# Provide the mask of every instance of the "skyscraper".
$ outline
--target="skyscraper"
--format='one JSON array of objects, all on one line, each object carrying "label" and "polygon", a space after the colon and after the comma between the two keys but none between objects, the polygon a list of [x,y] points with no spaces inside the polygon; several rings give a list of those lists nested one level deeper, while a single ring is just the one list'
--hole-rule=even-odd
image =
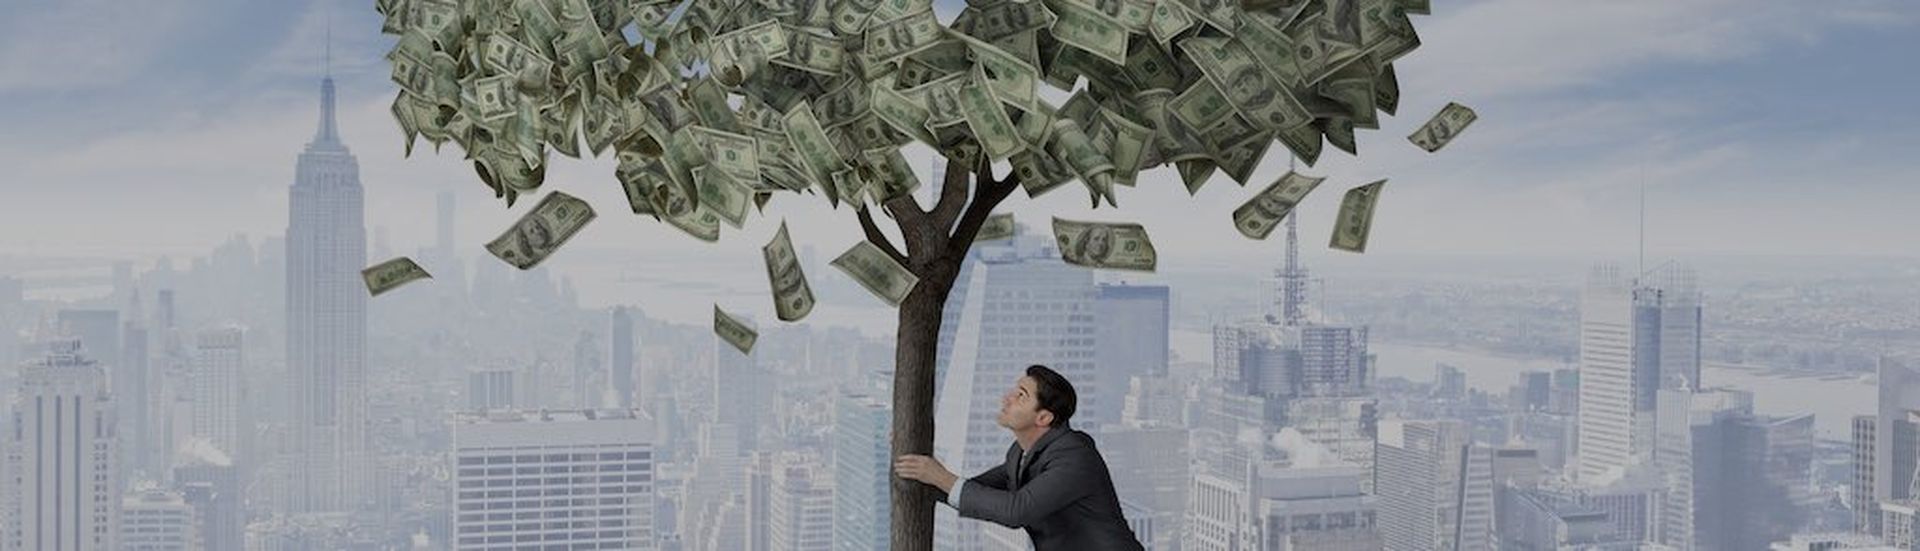
[{"label": "skyscraper", "polygon": [[352,507],[362,492],[367,467],[366,340],[366,291],[358,273],[366,264],[366,238],[363,221],[363,196],[356,159],[340,140],[335,122],[335,90],[330,76],[322,80],[319,129],[297,161],[295,182],[291,188],[286,263],[286,340],[295,450],[290,509],[294,511],[341,511]]},{"label": "skyscraper", "polygon": [[611,382],[615,399],[613,407],[632,408],[637,390],[634,384],[634,371],[635,349],[633,320],[626,306],[616,306],[611,309],[609,317],[609,334],[607,362],[608,378]]},{"label": "skyscraper", "polygon": [[1856,527],[1869,534],[1883,535],[1882,516],[1876,509],[1883,503],[1917,498],[1913,491],[1915,467],[1920,465],[1920,367],[1888,357],[1881,357],[1878,366],[1878,396],[1876,413],[1870,421],[1855,420],[1856,476],[1868,478],[1862,481],[1871,492],[1864,504],[1856,508]]},{"label": "skyscraper", "polygon": [[1118,424],[1133,377],[1164,376],[1168,370],[1170,301],[1169,287],[1163,285],[1100,284],[1096,288],[1094,310],[1097,322],[1095,339],[1101,344],[1097,349],[1095,373],[1101,378],[1098,385],[1104,395],[1098,398],[1101,408],[1080,410],[1075,420],[1085,419],[1084,427],[1104,427]]},{"label": "skyscraper", "polygon": [[834,547],[836,551],[883,551],[888,548],[890,535],[890,445],[891,405],[885,397],[862,393],[842,393],[836,400],[834,419]]},{"label": "skyscraper", "polygon": [[1375,490],[1379,498],[1378,523],[1386,551],[1434,550],[1491,550],[1493,542],[1492,457],[1489,449],[1472,445],[1467,425],[1457,420],[1398,420],[1380,422]]},{"label": "skyscraper", "polygon": [[[950,297],[946,309],[959,312],[949,367],[937,395],[935,451],[951,470],[968,477],[1003,463],[1012,435],[996,424],[1002,394],[1014,385],[1030,364],[1045,364],[1071,380],[1079,397],[1078,411],[1101,411],[1105,395],[1095,368],[1097,344],[1093,271],[1061,262],[1053,240],[1044,236],[1016,236],[1010,244],[983,245],[968,278],[954,285],[968,287],[960,304]],[[952,538],[949,549],[979,550],[983,522],[958,520],[951,507],[937,508],[936,538]],[[1077,413],[1072,426],[1081,426]]]},{"label": "skyscraper", "polygon": [[453,550],[521,549],[535,541],[544,546],[633,550],[654,549],[652,514],[655,495],[652,420],[639,410],[580,410],[576,411],[500,412],[456,415],[454,426],[455,493]]},{"label": "skyscraper", "polygon": [[770,485],[768,541],[770,551],[829,551],[833,549],[833,530],[834,487],[831,473],[816,455],[791,452],[781,452],[773,457]]},{"label": "skyscraper", "polygon": [[10,442],[8,463],[17,474],[0,483],[0,496],[8,500],[14,524],[6,529],[9,548],[57,551],[118,550],[120,499],[115,405],[108,390],[107,376],[100,366],[83,355],[77,338],[50,341],[46,358],[23,366],[14,422],[5,435]]},{"label": "skyscraper", "polygon": [[191,379],[192,411],[191,436],[203,438],[216,449],[230,457],[243,457],[242,442],[250,424],[242,423],[241,411],[243,402],[242,385],[246,370],[244,358],[243,333],[240,328],[224,328],[203,332],[198,338]]},{"label": "skyscraper", "polygon": [[1615,267],[1603,266],[1593,270],[1581,300],[1579,343],[1578,467],[1575,479],[1587,480],[1621,476],[1632,465],[1650,460],[1655,446],[1656,391],[1680,383],[1697,389],[1700,385],[1701,306],[1688,271],[1668,271],[1666,287],[1654,287],[1641,278],[1624,279]]}]

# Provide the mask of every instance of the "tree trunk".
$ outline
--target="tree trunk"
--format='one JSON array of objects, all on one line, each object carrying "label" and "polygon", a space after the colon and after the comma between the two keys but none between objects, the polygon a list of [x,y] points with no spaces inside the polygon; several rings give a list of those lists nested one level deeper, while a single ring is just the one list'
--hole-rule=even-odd
[{"label": "tree trunk", "polygon": [[[888,475],[891,489],[891,551],[931,551],[934,532],[934,509],[938,492],[933,486],[892,475],[891,460],[903,454],[932,455],[934,432],[934,384],[938,339],[945,302],[959,270],[959,258],[934,258],[917,285],[903,300],[898,311],[892,421]],[[952,470],[959,465],[947,465]]]}]

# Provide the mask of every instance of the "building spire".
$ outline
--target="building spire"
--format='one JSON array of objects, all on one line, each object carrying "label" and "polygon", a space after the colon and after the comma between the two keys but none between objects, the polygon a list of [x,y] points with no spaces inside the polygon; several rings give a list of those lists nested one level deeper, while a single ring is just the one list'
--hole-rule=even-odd
[{"label": "building spire", "polygon": [[[1306,289],[1307,271],[1299,262],[1299,255],[1296,226],[1297,212],[1291,212],[1285,218],[1287,234],[1284,264],[1275,274],[1280,286],[1278,297],[1280,304],[1280,322],[1287,326],[1303,325],[1305,318]],[[1295,161],[1289,157],[1289,171],[1295,169]]]},{"label": "building spire", "polygon": [[340,141],[337,130],[335,110],[336,111],[335,87],[331,74],[331,18],[328,10],[325,36],[324,73],[321,88],[321,104],[319,124],[313,141],[314,145],[338,145]]}]

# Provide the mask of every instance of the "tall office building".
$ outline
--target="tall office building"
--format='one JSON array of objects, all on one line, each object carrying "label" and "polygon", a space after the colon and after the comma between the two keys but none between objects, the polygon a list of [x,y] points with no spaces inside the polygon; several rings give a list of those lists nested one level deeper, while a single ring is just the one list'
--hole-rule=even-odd
[{"label": "tall office building", "polygon": [[575,411],[499,412],[456,415],[454,426],[454,467],[453,550],[523,549],[529,546],[612,549],[655,549],[651,518],[655,495],[652,420],[639,410],[579,410]]},{"label": "tall office building", "polygon": [[1632,465],[1650,461],[1655,445],[1656,392],[1661,388],[1677,385],[1700,388],[1701,304],[1690,272],[1677,269],[1665,272],[1663,286],[1656,287],[1643,278],[1623,278],[1616,267],[1604,266],[1593,269],[1581,299],[1579,342],[1578,468],[1574,478],[1604,483],[1607,478],[1622,476]]},{"label": "tall office building", "polygon": [[1855,470],[1855,529],[1868,534],[1883,535],[1881,504],[1918,498],[1913,492],[1915,468],[1920,465],[1920,367],[1891,357],[1883,357],[1878,360],[1878,395],[1877,408],[1873,416],[1856,418],[1853,423]]},{"label": "tall office building", "polygon": [[519,390],[515,380],[521,375],[515,370],[508,368],[470,369],[467,374],[467,409],[471,411],[501,410],[529,406],[515,393]]},{"label": "tall office building", "polygon": [[231,327],[203,332],[198,336],[191,376],[191,436],[203,439],[229,457],[244,457],[243,444],[252,423],[243,423],[241,414],[243,402],[242,384],[247,371],[244,355],[244,332],[240,329]]},{"label": "tall office building", "polygon": [[830,470],[817,456],[792,452],[783,452],[773,456],[770,487],[768,534],[769,550],[774,551],[831,551],[834,547],[834,480]]},{"label": "tall office building", "polygon": [[122,518],[119,538],[121,549],[144,551],[199,551],[207,548],[197,530],[196,513],[180,493],[157,489],[147,489],[130,494],[122,500]]},{"label": "tall office building", "polygon": [[[943,428],[935,434],[935,453],[955,472],[973,475],[1003,463],[1011,437],[996,421],[1002,395],[1014,386],[1029,365],[1043,363],[1072,381],[1080,400],[1077,411],[1102,411],[1105,393],[1096,369],[1098,321],[1093,308],[1097,294],[1092,271],[1060,261],[1053,239],[1023,234],[1004,244],[982,244],[975,247],[980,253],[968,279],[955,284],[968,287],[962,302],[956,304],[950,296],[947,309],[957,311],[957,324],[948,371],[937,395],[935,424]],[[959,520],[950,506],[936,509],[940,548],[967,551],[981,549],[983,523]]]},{"label": "tall office building", "polygon": [[1494,547],[1491,458],[1488,448],[1472,445],[1467,425],[1457,420],[1397,420],[1380,422],[1375,492],[1379,497],[1379,526],[1386,551],[1435,550],[1489,550]]},{"label": "tall office building", "polygon": [[890,487],[891,460],[890,453],[891,402],[887,397],[859,392],[842,392],[835,401],[834,428],[834,547],[836,551],[886,551],[889,547],[891,510]]},{"label": "tall office building", "polygon": [[635,387],[635,342],[634,323],[629,309],[624,306],[616,306],[611,308],[609,316],[609,332],[607,366],[608,379],[611,383],[615,400],[614,407],[625,408],[632,408],[637,394],[640,390]]},{"label": "tall office building", "polygon": [[1363,492],[1362,483],[1373,479],[1370,472],[1359,467],[1345,465],[1323,466],[1282,465],[1267,462],[1258,470],[1259,486],[1254,514],[1260,529],[1261,544],[1256,549],[1338,551],[1371,551],[1383,548],[1377,517],[1378,497]]},{"label": "tall office building", "polygon": [[103,368],[83,355],[79,339],[61,339],[48,342],[46,358],[23,366],[12,425],[7,429],[9,465],[13,472],[0,485],[14,521],[5,534],[9,549],[60,551],[118,550],[120,502],[118,463],[117,414]]},{"label": "tall office building", "polygon": [[1661,509],[1660,542],[1678,548],[1706,551],[1763,548],[1794,533],[1804,521],[1800,512],[1811,494],[1807,474],[1812,468],[1813,426],[1811,414],[1773,419],[1754,415],[1751,393],[1729,390],[1664,389],[1659,392],[1660,424],[1657,464],[1669,483]]},{"label": "tall office building", "polygon": [[199,454],[185,457],[174,470],[174,481],[181,489],[188,504],[195,508],[199,534],[206,551],[245,551],[246,500],[239,470],[230,462],[225,462],[215,454]]},{"label": "tall office building", "polygon": [[1132,507],[1135,515],[1147,521],[1154,530],[1152,534],[1135,532],[1147,548],[1172,549],[1180,540],[1180,528],[1186,515],[1190,480],[1194,471],[1192,457],[1189,447],[1190,430],[1177,426],[1154,426],[1150,427],[1116,427],[1099,434],[1097,445],[1108,464],[1109,471],[1116,474],[1115,489],[1120,500]]},{"label": "tall office building", "polygon": [[[765,347],[755,347],[748,353],[742,353],[715,334],[711,344],[714,366],[710,390],[712,409],[711,422],[734,425],[739,440],[738,449],[745,451],[757,450],[761,432],[771,429],[767,424],[776,392],[771,374],[762,371],[758,364],[758,355]],[[752,326],[754,322],[745,318],[742,322]]]},{"label": "tall office building", "polygon": [[366,380],[366,292],[358,272],[367,265],[363,197],[356,158],[340,140],[335,121],[335,88],[330,76],[322,80],[319,128],[297,160],[295,182],[290,191],[286,271],[286,358],[291,384],[292,428],[296,469],[292,469],[291,511],[345,511],[355,506],[362,494],[368,467]]},{"label": "tall office building", "polygon": [[1076,413],[1075,421],[1085,420],[1081,427],[1105,427],[1119,424],[1133,377],[1164,377],[1168,371],[1170,299],[1169,288],[1164,285],[1101,284],[1096,287],[1094,303],[1096,341],[1101,343],[1096,352],[1097,375],[1101,378],[1097,386],[1104,394],[1096,401],[1101,405],[1099,409],[1083,409]]}]

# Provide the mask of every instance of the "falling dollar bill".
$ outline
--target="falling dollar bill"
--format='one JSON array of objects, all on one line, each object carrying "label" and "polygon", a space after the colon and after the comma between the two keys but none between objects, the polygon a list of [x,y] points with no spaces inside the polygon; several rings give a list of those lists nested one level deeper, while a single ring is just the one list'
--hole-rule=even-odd
[{"label": "falling dollar bill", "polygon": [[556,190],[548,194],[530,211],[505,232],[487,244],[486,249],[495,256],[522,270],[530,269],[548,257],[596,216],[590,205],[583,200]]},{"label": "falling dollar bill", "polygon": [[716,304],[714,308],[714,331],[716,335],[737,349],[743,354],[750,354],[753,346],[757,339],[757,332],[748,326],[722,311]]},{"label": "falling dollar bill", "polygon": [[897,307],[904,298],[918,283],[918,278],[870,241],[862,240],[832,261],[831,265],[841,270],[869,291],[890,305]]},{"label": "falling dollar bill", "polygon": [[429,273],[408,257],[398,257],[361,270],[361,274],[371,296],[377,296],[414,280],[432,278]]},{"label": "falling dollar bill", "polygon": [[1013,215],[1009,213],[991,215],[986,218],[976,235],[974,242],[1003,239],[1013,237],[1015,233],[1015,223]]},{"label": "falling dollar bill", "polygon": [[805,317],[815,305],[815,298],[797,260],[785,222],[783,221],[776,235],[762,250],[775,304],[777,318],[782,321],[796,321]]},{"label": "falling dollar bill", "polygon": [[1305,197],[1325,179],[1305,176],[1291,170],[1233,212],[1234,226],[1244,235],[1253,239],[1265,239],[1283,218],[1284,219]]},{"label": "falling dollar bill", "polygon": [[1360,253],[1364,253],[1369,236],[1372,217],[1378,198],[1386,180],[1382,179],[1347,191],[1342,201],[1330,244],[1331,248]]},{"label": "falling dollar bill", "polygon": [[1051,221],[1061,256],[1069,264],[1095,268],[1142,271],[1154,271],[1157,263],[1157,255],[1147,233],[1141,225],[1133,223],[1109,223],[1066,220],[1056,217]]},{"label": "falling dollar bill", "polygon": [[1409,141],[1430,153],[1439,150],[1477,119],[1477,115],[1472,109],[1456,103],[1450,103],[1420,128],[1408,137]]}]

